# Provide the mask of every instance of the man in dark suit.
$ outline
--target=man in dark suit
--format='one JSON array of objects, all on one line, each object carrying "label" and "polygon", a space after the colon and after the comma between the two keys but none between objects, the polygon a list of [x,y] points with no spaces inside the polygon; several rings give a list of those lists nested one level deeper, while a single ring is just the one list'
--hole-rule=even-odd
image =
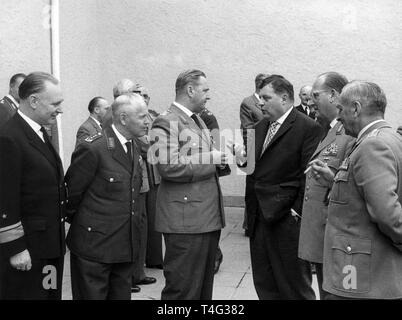
[{"label": "man in dark suit", "polygon": [[310,110],[309,103],[308,103],[310,99],[312,87],[308,85],[305,85],[300,89],[299,96],[301,102],[299,106],[294,107],[299,111],[313,119],[315,119],[315,113]]},{"label": "man in dark suit", "polygon": [[[320,143],[309,161],[317,159],[326,162],[333,172],[337,171],[339,166],[344,158],[348,147],[355,140],[346,134],[342,124],[337,119],[337,107],[338,99],[343,87],[348,83],[347,78],[340,74],[335,72],[328,72],[318,76],[313,85],[312,92],[312,96],[320,114],[330,125],[330,130],[324,134],[325,138]],[[306,176],[305,196],[303,205],[301,226],[299,244],[299,257],[307,261],[314,263],[317,276],[319,292],[321,301],[325,299],[326,292],[322,290],[323,276],[323,255],[324,237],[328,205],[328,195],[332,185],[323,186],[308,172]]]},{"label": "man in dark suit", "polygon": [[22,73],[19,73],[12,76],[9,83],[9,94],[4,97],[0,100],[0,127],[6,123],[16,112],[18,108],[20,100],[18,93],[19,87],[22,82],[26,77],[26,75]]},{"label": "man in dark suit", "polygon": [[63,272],[63,259],[65,251],[64,208],[66,192],[63,180],[64,175],[61,161],[56,151],[51,144],[43,125],[55,124],[57,115],[62,113],[61,105],[63,98],[59,81],[49,74],[37,72],[28,75],[19,87],[20,104],[18,112],[0,130],[0,248],[3,258],[2,264],[1,295],[2,299],[61,299]]},{"label": "man in dark suit", "polygon": [[102,131],[102,125],[103,119],[105,115],[110,108],[110,106],[107,100],[101,97],[95,97],[89,102],[88,109],[90,115],[86,121],[80,126],[77,132],[76,139],[76,148],[80,142],[81,143],[87,138],[93,136]]},{"label": "man in dark suit", "polygon": [[401,279],[402,259],[402,137],[383,119],[387,103],[385,93],[377,84],[363,81],[352,81],[343,88],[338,104],[338,117],[344,126],[346,134],[357,138],[335,175],[328,165],[318,159],[314,161],[311,172],[316,178],[325,183],[333,183],[329,198],[328,217],[324,241],[324,278],[323,289],[329,293],[325,299],[391,299],[400,300],[402,296],[402,283]]},{"label": "man in dark suit", "polygon": [[112,103],[113,124],[105,129],[103,133],[87,138],[85,142],[79,145],[72,157],[72,163],[66,175],[66,181],[69,189],[68,216],[71,226],[67,238],[67,243],[71,251],[71,275],[73,299],[93,299],[97,300],[114,299],[131,299],[131,278],[133,270],[133,264],[139,257],[141,220],[139,216],[138,199],[142,180],[141,173],[140,156],[136,146],[131,140],[135,137],[142,137],[147,131],[147,110],[144,100],[138,94],[127,94],[119,97]]},{"label": "man in dark suit", "polygon": [[[255,143],[251,146],[254,150],[247,152],[247,157],[242,159],[238,151],[239,161],[246,162],[254,170],[246,179],[246,203],[248,211],[248,228],[250,235],[250,247],[253,276],[255,288],[260,299],[315,299],[314,291],[311,287],[311,271],[309,263],[298,258],[297,254],[300,223],[304,191],[305,177],[303,173],[311,156],[318,144],[320,128],[316,122],[294,109],[293,105],[294,99],[293,87],[291,83],[281,76],[273,75],[264,79],[260,87],[260,95],[264,102],[263,111],[266,117],[255,126]],[[254,157],[256,162],[250,164]]]},{"label": "man in dark suit", "polygon": [[204,107],[209,98],[209,89],[205,74],[198,70],[187,70],[179,75],[176,81],[176,97],[175,101],[168,110],[155,119],[151,132],[152,149],[149,153],[149,160],[156,164],[162,178],[157,197],[156,212],[156,230],[163,233],[165,241],[166,249],[164,260],[164,273],[166,284],[162,292],[162,300],[176,299],[183,300],[208,300],[212,299],[215,258],[221,230],[225,224],[222,196],[217,173],[215,168],[227,162],[227,158],[225,154],[214,149],[212,143],[209,132],[201,118],[197,115]]}]

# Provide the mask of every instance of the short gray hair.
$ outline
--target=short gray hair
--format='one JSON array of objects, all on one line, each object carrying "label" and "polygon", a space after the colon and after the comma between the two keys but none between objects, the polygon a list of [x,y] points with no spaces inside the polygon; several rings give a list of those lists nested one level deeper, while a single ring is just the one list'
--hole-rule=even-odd
[{"label": "short gray hair", "polygon": [[330,71],[332,72],[327,72],[322,74],[317,77],[319,78],[323,78],[323,86],[330,90],[333,89],[337,91],[340,94],[343,88],[348,82],[347,78],[343,75],[337,72]]},{"label": "short gray hair", "polygon": [[125,107],[124,109],[125,106],[134,104],[141,103],[145,105],[145,102],[143,98],[139,94],[133,93],[126,93],[128,94],[123,94],[117,97],[112,104],[111,108],[112,110],[113,122],[118,118],[121,113],[126,112]]},{"label": "short gray hair", "polygon": [[385,112],[387,101],[386,96],[383,90],[376,84],[371,82],[363,81],[357,81],[357,80],[349,83],[345,86],[342,92],[341,96],[341,100],[345,100],[349,102],[359,101],[363,105],[361,106],[367,107],[369,114],[377,114],[379,113],[383,115]]},{"label": "short gray hair", "polygon": [[19,92],[18,93],[21,100],[25,100],[31,95],[37,93],[43,92],[46,86],[46,82],[50,82],[56,85],[59,85],[59,80],[52,75],[48,73],[44,72],[33,72],[26,77],[21,84],[19,88]]},{"label": "short gray hair", "polygon": [[136,86],[134,82],[132,80],[128,79],[121,79],[114,85],[113,90],[113,95],[115,99],[120,96],[128,93],[133,92]]}]

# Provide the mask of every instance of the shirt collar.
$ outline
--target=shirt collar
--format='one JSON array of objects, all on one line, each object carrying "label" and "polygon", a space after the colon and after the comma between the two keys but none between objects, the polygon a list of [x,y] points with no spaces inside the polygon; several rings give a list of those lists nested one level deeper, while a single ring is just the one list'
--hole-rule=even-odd
[{"label": "shirt collar", "polygon": [[101,127],[101,123],[94,117],[91,115],[90,114],[90,118],[92,118],[96,123],[99,127]]},{"label": "shirt collar", "polygon": [[17,108],[19,107],[19,103],[14,99],[14,97],[9,94],[6,96],[14,103]]},{"label": "shirt collar", "polygon": [[379,119],[381,120],[377,120],[370,123],[363,128],[359,133],[357,137],[357,140],[359,140],[362,136],[368,129],[374,125],[379,122],[384,121],[383,119]]},{"label": "shirt collar", "polygon": [[19,110],[18,109],[18,113],[28,124],[40,137],[43,137],[41,130],[42,126],[40,125],[36,122],[27,116]]},{"label": "shirt collar", "polygon": [[194,113],[187,108],[180,104],[176,102],[173,102],[173,104],[181,110],[187,115],[190,117],[194,114]]},{"label": "shirt collar", "polygon": [[336,125],[338,121],[337,118],[335,118],[331,121],[330,126],[332,128]]},{"label": "shirt collar", "polygon": [[290,109],[278,119],[275,121],[277,122],[281,125],[282,125],[291,112],[293,108],[292,106],[291,108],[288,108]]},{"label": "shirt collar", "polygon": [[127,153],[127,147],[125,143],[130,142],[132,141],[127,140],[117,129],[113,123],[112,126],[111,126],[113,130],[121,144],[123,148]]}]

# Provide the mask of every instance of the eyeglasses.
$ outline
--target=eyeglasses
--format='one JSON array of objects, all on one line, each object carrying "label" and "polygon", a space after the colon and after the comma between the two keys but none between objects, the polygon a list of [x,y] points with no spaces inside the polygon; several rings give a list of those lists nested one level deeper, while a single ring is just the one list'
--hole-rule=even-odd
[{"label": "eyeglasses", "polygon": [[319,90],[317,91],[316,91],[311,94],[314,99],[318,99],[319,95],[321,92],[325,92],[329,90]]}]

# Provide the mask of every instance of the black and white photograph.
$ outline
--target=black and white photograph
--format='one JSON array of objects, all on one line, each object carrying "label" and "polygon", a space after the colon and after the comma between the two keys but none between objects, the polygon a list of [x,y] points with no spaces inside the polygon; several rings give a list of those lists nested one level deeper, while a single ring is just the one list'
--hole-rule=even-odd
[{"label": "black and white photograph", "polygon": [[402,300],[402,109],[399,95],[402,85],[402,1],[396,0],[0,0],[2,12],[0,16],[0,301],[45,300],[59,301],[118,300],[148,302],[150,319],[219,318],[251,319],[263,300]]}]

